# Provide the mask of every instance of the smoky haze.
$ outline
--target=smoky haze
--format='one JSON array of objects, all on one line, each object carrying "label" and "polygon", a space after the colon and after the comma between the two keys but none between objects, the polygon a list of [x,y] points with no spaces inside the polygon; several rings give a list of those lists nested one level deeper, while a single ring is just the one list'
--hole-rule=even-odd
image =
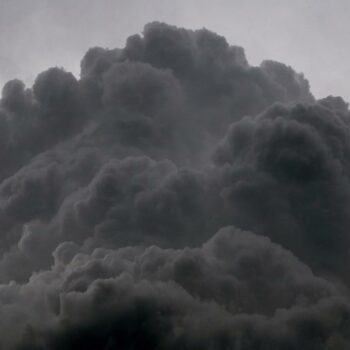
[{"label": "smoky haze", "polygon": [[193,30],[158,22],[149,22],[140,33],[130,34],[124,47],[109,49],[93,46],[82,57],[79,78],[61,68],[54,67],[41,72],[30,89],[20,80],[10,80],[4,86],[0,103],[0,283],[0,348],[12,350],[107,349],[231,349],[244,350],[267,349],[348,349],[350,345],[349,255],[350,165],[350,114],[347,103],[340,97],[315,98],[305,77],[286,64],[267,59],[257,66],[250,65],[242,47],[229,44],[225,37],[206,29]]}]

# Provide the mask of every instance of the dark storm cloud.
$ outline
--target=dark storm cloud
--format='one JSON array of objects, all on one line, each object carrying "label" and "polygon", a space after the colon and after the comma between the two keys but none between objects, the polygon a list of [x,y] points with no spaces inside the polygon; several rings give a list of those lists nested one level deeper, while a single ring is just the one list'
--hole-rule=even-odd
[{"label": "dark storm cloud", "polygon": [[[51,270],[38,274],[24,286],[9,285],[0,292],[4,299],[0,312],[7,310],[22,316],[17,328],[20,349],[37,349],[110,348],[117,346],[124,348],[169,349],[181,347],[188,348],[220,349],[238,346],[242,349],[252,349],[271,346],[281,348],[288,344],[288,348],[293,349],[310,344],[348,344],[348,326],[344,323],[349,314],[349,307],[344,298],[330,282],[314,276],[309,268],[299,261],[294,256],[266,238],[232,228],[224,228],[200,248],[177,250],[165,250],[155,247],[144,248],[130,247],[113,250],[97,249],[90,255],[79,251],[79,247],[67,242],[58,247],[55,253],[55,263]],[[27,318],[32,318],[31,327],[24,327]],[[8,338],[5,332],[2,339],[4,345]],[[33,307],[41,308],[33,313]],[[39,313],[41,318],[33,319]],[[343,323],[342,329],[337,328]]]},{"label": "dark storm cloud", "polygon": [[256,113],[276,101],[313,101],[307,82],[302,76],[295,73],[290,67],[274,62],[266,62],[260,67],[250,67],[247,62],[242,48],[229,46],[224,38],[205,29],[194,31],[190,31],[156,22],[146,25],[143,36],[136,35],[131,37],[127,40],[126,46],[122,51],[106,50],[96,48],[89,51],[82,61],[82,77],[103,94],[105,88],[101,82],[104,75],[111,74],[107,71],[116,63],[125,60],[150,63],[154,68],[170,70],[179,81],[188,98],[187,103],[191,113],[190,117],[196,129],[200,129],[203,125],[206,133],[221,132],[232,121],[248,113]]},{"label": "dark storm cloud", "polygon": [[49,142],[53,139],[65,137],[73,132],[78,130],[82,123],[82,119],[84,116],[84,109],[82,103],[82,99],[77,81],[71,73],[68,73],[58,68],[52,68],[47,71],[39,74],[33,87],[34,98],[38,102],[40,110],[39,115],[39,119],[40,127],[51,136]]},{"label": "dark storm cloud", "polygon": [[[279,84],[278,74],[272,74],[265,68],[254,68],[249,66],[245,58],[243,49],[236,47],[230,47],[224,38],[205,29],[192,32],[158,23],[151,23],[145,27],[143,38],[136,36],[129,38],[124,52],[127,57],[133,60],[140,60],[148,62],[157,67],[171,69],[175,76],[180,80],[189,99],[191,114],[196,129],[204,127],[206,132],[221,134],[229,122],[249,113],[255,113],[275,101],[289,101],[289,96],[285,92],[288,84],[293,85],[297,89],[298,83],[296,79],[297,75],[291,73],[285,78],[284,85]],[[302,98],[313,100],[307,92]],[[283,72],[283,64],[279,70]],[[298,99],[293,96],[292,100]]]},{"label": "dark storm cloud", "polygon": [[349,345],[349,282],[346,269],[349,263],[350,157],[349,106],[339,97],[328,97],[316,102],[311,93],[308,81],[290,67],[274,61],[265,61],[258,67],[249,66],[242,48],[229,45],[224,38],[206,29],[193,31],[156,22],[146,25],[143,34],[131,36],[122,49],[91,48],[81,60],[81,79],[57,67],[39,74],[31,90],[18,80],[9,81],[4,87],[0,104],[0,225],[0,347],[6,349],[75,349],[79,348],[162,349],[346,349]]},{"label": "dark storm cloud", "polygon": [[148,158],[127,158],[122,161],[112,161],[106,164],[96,176],[88,187],[71,198],[68,197],[57,216],[58,222],[62,229],[62,234],[74,239],[80,231],[84,238],[101,240],[100,244],[117,245],[128,243],[138,244],[146,242],[151,242],[168,246],[189,244],[202,239],[207,222],[204,217],[204,213],[207,213],[208,205],[202,204],[207,198],[205,178],[199,174],[188,170],[179,170],[169,161],[156,162]]},{"label": "dark storm cloud", "polygon": [[5,152],[0,155],[3,166],[0,175],[2,179],[10,174],[26,163],[37,154],[80,130],[84,124],[86,113],[78,83],[72,74],[57,68],[52,68],[38,75],[32,90],[27,89],[22,81],[16,80],[9,81],[3,88],[0,106],[0,113],[1,123],[6,130],[6,134],[3,138]]},{"label": "dark storm cloud", "polygon": [[307,106],[299,105],[292,108],[276,105],[255,118],[245,118],[232,125],[226,137],[214,157],[223,170],[222,180],[223,186],[222,193],[235,222],[252,231],[270,235],[278,242],[283,243],[315,267],[331,268],[343,273],[344,259],[348,260],[349,229],[350,163],[350,129],[348,115],[342,104],[343,111],[321,106],[339,101],[329,98],[319,104]]}]

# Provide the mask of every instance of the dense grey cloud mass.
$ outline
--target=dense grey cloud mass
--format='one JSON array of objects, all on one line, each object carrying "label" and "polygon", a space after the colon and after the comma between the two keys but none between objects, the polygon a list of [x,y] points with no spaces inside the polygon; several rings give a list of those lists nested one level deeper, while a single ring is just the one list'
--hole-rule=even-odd
[{"label": "dense grey cloud mass", "polygon": [[232,211],[235,223],[239,222],[242,227],[267,235],[271,233],[277,242],[286,243],[291,250],[299,253],[307,262],[326,268],[334,268],[340,272],[348,258],[350,185],[349,178],[350,134],[349,113],[343,104],[339,110],[335,104],[341,100],[329,98],[314,105],[300,105],[290,108],[277,104],[254,118],[246,117],[233,124],[215,154],[216,163],[223,169],[223,185],[222,194]]},{"label": "dense grey cloud mass", "polygon": [[258,67],[250,66],[241,47],[229,45],[224,37],[204,29],[194,31],[155,22],[146,25],[142,34],[130,36],[123,49],[91,48],[81,60],[81,79],[59,68],[51,68],[38,75],[33,88],[28,88],[19,80],[11,80],[4,86],[0,103],[0,225],[0,347],[8,350],[87,349],[231,349],[244,350],[267,349],[347,349],[350,345],[349,247],[350,175],[350,110],[342,98],[332,96],[316,101],[304,76],[282,63],[267,60]]}]

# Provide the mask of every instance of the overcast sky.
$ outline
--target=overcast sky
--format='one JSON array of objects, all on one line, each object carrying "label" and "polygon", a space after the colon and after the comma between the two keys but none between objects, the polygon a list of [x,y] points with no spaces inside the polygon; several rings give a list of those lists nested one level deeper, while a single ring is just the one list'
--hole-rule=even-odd
[{"label": "overcast sky", "polygon": [[340,95],[350,100],[348,85],[350,70],[349,58],[350,54],[350,0],[186,0],[49,0],[0,0],[0,84],[11,78],[17,77],[30,84],[39,72],[51,66],[61,66],[77,75],[79,74],[80,58],[90,46],[114,47],[123,46],[127,37],[142,30],[144,24],[150,21],[157,20],[193,29],[205,27],[225,36],[230,44],[240,45],[244,47],[250,63],[257,66],[264,59],[274,59],[290,65],[309,79],[313,93],[318,97],[329,95]]}]

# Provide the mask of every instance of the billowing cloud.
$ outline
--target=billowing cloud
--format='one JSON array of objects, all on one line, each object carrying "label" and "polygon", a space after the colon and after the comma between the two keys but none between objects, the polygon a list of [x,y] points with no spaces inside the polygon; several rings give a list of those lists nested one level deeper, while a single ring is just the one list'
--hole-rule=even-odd
[{"label": "billowing cloud", "polygon": [[[7,311],[22,319],[17,325],[17,337],[14,343],[21,349],[73,349],[83,347],[112,348],[118,346],[125,348],[148,348],[174,349],[178,347],[216,349],[240,345],[244,349],[275,345],[281,348],[288,343],[293,350],[297,346],[312,344],[348,344],[348,326],[344,323],[349,313],[349,307],[343,295],[329,282],[313,275],[310,269],[288,252],[266,238],[232,228],[224,228],[200,248],[175,250],[171,249],[129,247],[112,250],[97,248],[90,254],[86,254],[76,245],[66,242],[59,246],[54,253],[55,263],[51,270],[37,274],[24,286],[12,284],[1,290],[1,296],[11,295],[0,307],[0,313]],[[3,344],[13,341],[4,331],[2,338]],[[31,327],[24,326],[30,319]],[[342,329],[337,328],[343,323]]]},{"label": "billowing cloud", "polygon": [[298,253],[315,267],[331,268],[343,273],[344,259],[348,260],[349,228],[348,214],[349,210],[350,186],[349,180],[350,172],[350,145],[349,140],[350,132],[348,115],[332,108],[327,108],[326,100],[313,106],[301,105],[290,108],[280,105],[273,106],[269,110],[254,118],[247,117],[232,125],[227,135],[218,148],[214,158],[222,171],[222,195],[230,209],[230,215],[245,228],[264,234],[272,235],[273,239],[284,244],[293,251]]},{"label": "billowing cloud", "polygon": [[350,345],[349,332],[350,300],[347,267],[349,263],[350,159],[350,114],[347,103],[340,98],[331,96],[315,102],[306,79],[287,65],[267,60],[258,67],[250,66],[241,47],[228,45],[226,39],[206,29],[194,31],[156,22],[146,25],[142,34],[129,37],[124,48],[110,49],[94,47],[82,58],[80,80],[57,66],[39,74],[32,89],[15,79],[4,85],[0,107],[0,347],[7,350],[88,349],[231,349],[244,350],[267,349],[347,349]]}]

